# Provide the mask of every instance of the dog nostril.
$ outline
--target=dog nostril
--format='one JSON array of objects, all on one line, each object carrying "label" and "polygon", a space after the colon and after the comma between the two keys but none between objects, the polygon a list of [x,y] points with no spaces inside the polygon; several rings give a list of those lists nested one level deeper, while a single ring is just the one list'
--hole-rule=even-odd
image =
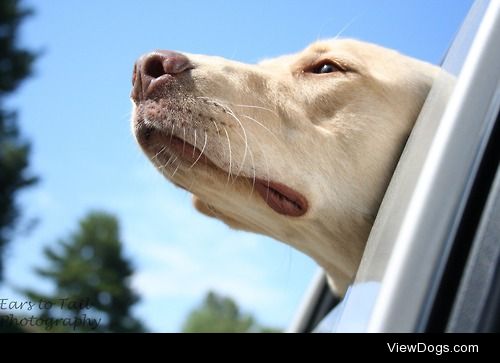
[{"label": "dog nostril", "polygon": [[133,87],[131,97],[135,102],[139,102],[153,96],[152,90],[159,89],[169,84],[181,81],[175,80],[174,77],[194,68],[188,57],[180,53],[163,50],[159,50],[146,55],[139,59],[135,65],[132,77],[132,81]]},{"label": "dog nostril", "polygon": [[153,57],[149,58],[144,66],[144,73],[149,76],[153,78],[158,78],[165,74],[167,74],[166,73],[163,66],[163,61],[164,61],[163,57],[157,56],[158,57]]}]

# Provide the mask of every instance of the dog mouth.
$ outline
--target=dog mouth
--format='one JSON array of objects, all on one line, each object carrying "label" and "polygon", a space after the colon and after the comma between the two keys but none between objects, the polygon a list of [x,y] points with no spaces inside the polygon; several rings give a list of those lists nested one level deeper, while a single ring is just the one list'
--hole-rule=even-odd
[{"label": "dog mouth", "polygon": [[271,208],[278,213],[286,216],[299,217],[306,213],[308,205],[307,200],[303,195],[289,187],[281,183],[256,179],[255,182],[255,189],[267,204]]},{"label": "dog mouth", "polygon": [[[185,163],[191,168],[200,163],[212,167],[228,175],[228,172],[218,166],[202,151],[188,142],[174,135],[171,135],[152,127],[143,126],[136,131],[136,135],[139,143],[149,154],[158,155],[164,151],[173,154]],[[253,187],[270,208],[279,214],[292,217],[299,217],[305,214],[308,209],[308,203],[306,198],[300,193],[283,183],[269,180],[264,180],[256,177],[250,178],[243,176],[238,176],[238,178],[244,178],[253,183]]]}]

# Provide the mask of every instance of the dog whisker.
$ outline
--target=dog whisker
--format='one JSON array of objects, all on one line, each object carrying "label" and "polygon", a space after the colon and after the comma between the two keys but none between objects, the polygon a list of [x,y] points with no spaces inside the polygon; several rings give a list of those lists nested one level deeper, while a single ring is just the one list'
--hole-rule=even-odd
[{"label": "dog whisker", "polygon": [[172,165],[177,159],[178,158],[174,155],[170,156],[165,165],[166,166]]},{"label": "dog whisker", "polygon": [[243,107],[244,107],[252,109],[261,109],[268,112],[272,114],[275,118],[274,120],[278,121],[278,125],[279,131],[281,134],[283,122],[282,121],[282,116],[280,116],[276,107],[264,107],[268,101],[269,100],[262,99],[260,95],[256,95],[257,100],[258,104],[242,104],[238,106]]},{"label": "dog whisker", "polygon": [[232,106],[244,108],[248,108],[264,110],[267,111],[271,113],[279,119],[280,118],[278,114],[274,111],[268,108],[267,108],[260,106],[251,105],[237,104],[232,104]]},{"label": "dog whisker", "polygon": [[334,39],[338,39],[347,29],[351,27],[353,23],[354,23],[360,18],[365,15],[366,11],[366,10],[361,14],[359,14],[353,17],[349,22],[345,24],[333,38]]},{"label": "dog whisker", "polygon": [[151,159],[151,161],[154,161],[164,150],[165,152],[166,146],[163,146]]},{"label": "dog whisker", "polygon": [[194,130],[194,141],[192,155],[194,157],[196,152],[197,142],[197,133],[195,128]]},{"label": "dog whisker", "polygon": [[249,144],[249,153],[251,161],[252,167],[252,173],[253,171],[252,180],[252,185],[251,190],[249,196],[249,200],[252,196],[254,191],[256,180],[256,166],[252,150],[251,149]]},{"label": "dog whisker", "polygon": [[171,155],[167,161],[159,166],[158,168],[161,172],[162,169],[166,169],[169,165],[170,164],[174,162],[177,158],[173,155]]},{"label": "dog whisker", "polygon": [[177,172],[181,164],[180,161],[177,166],[171,176],[173,178]]},{"label": "dog whisker", "polygon": [[204,144],[202,149],[199,155],[192,165],[188,168],[190,169],[194,167],[203,155],[204,152],[207,144],[207,133],[205,132]]},{"label": "dog whisker", "polygon": [[226,127],[223,126],[223,129],[226,135],[227,140],[228,142],[229,160],[228,178],[226,184],[226,188],[229,183],[231,178],[232,160],[232,156],[230,139],[227,131]]},{"label": "dog whisker", "polygon": [[221,136],[220,135],[220,131],[218,127],[216,122],[213,120],[212,121],[212,122],[214,125],[216,129],[217,135]]},{"label": "dog whisker", "polygon": [[186,139],[186,130],[184,126],[183,128],[183,140],[182,153],[183,155],[185,151]]},{"label": "dog whisker", "polygon": [[[238,116],[239,116],[232,108],[213,98],[199,96],[197,98],[206,100],[224,109],[228,115],[229,115],[237,122],[243,133],[243,135],[237,133],[240,138],[244,141],[244,152],[240,166],[236,174],[236,178],[240,175],[244,167],[247,156],[247,154],[251,156],[252,170],[252,194],[254,189],[256,180],[256,166],[254,157],[249,144],[249,138],[245,126]],[[236,107],[260,109],[267,111],[278,117],[277,113],[271,109],[259,106],[238,104],[231,104]],[[264,129],[274,137],[278,142],[279,140],[275,134],[259,121],[247,115],[243,115],[243,117],[247,118]],[[228,148],[230,155],[230,163],[228,181],[231,176],[230,174],[232,171],[232,159],[230,142],[228,133],[226,128],[224,128],[229,147]],[[212,120],[213,124],[219,134],[219,128],[216,122]],[[267,176],[269,176],[269,166],[266,158],[266,161]]]},{"label": "dog whisker", "polygon": [[279,138],[270,130],[267,127],[257,120],[247,115],[244,115],[242,116],[254,122],[260,126],[268,132],[279,142],[280,142]]},{"label": "dog whisker", "polygon": [[172,140],[172,138],[174,134],[175,128],[175,122],[172,122],[172,127],[170,135],[170,143]]},{"label": "dog whisker", "polygon": [[232,111],[228,114],[231,116],[237,121],[243,132],[244,138],[243,138],[245,145],[244,154],[238,171],[235,176],[239,176],[244,166],[246,159],[248,147],[248,137],[245,129],[243,125],[236,115]]}]

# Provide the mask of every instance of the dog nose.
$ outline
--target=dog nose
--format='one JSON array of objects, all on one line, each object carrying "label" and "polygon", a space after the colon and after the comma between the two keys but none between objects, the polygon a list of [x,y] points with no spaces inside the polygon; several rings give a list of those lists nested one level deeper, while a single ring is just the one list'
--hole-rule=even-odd
[{"label": "dog nose", "polygon": [[155,89],[170,81],[178,75],[188,70],[193,68],[189,58],[179,52],[166,51],[155,51],[140,58],[135,64],[133,73],[132,82],[133,87],[131,96],[134,101],[137,102],[150,98],[153,94]]}]

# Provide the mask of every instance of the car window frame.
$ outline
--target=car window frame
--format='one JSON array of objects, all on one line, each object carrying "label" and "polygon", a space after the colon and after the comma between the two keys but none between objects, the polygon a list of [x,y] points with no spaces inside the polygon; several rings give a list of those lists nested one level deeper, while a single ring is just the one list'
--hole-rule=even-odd
[{"label": "car window frame", "polygon": [[[355,281],[344,298],[342,311],[333,331],[349,331],[349,323],[356,310],[349,302],[360,298],[360,287],[371,281],[381,282],[378,291],[370,289],[364,300],[371,300],[371,314],[357,331],[384,332],[423,332],[427,329],[446,264],[452,248],[482,156],[493,127],[500,102],[498,87],[498,72],[487,79],[480,69],[497,69],[493,66],[500,63],[500,56],[491,46],[499,36],[500,20],[498,3],[485,0],[477,0],[473,5],[450,49],[451,56],[459,51],[456,44],[467,43],[463,65],[456,62],[444,62],[443,74],[434,85],[410,138],[385,196],[373,228]],[[443,191],[446,183],[436,189],[432,184],[438,180],[443,184],[444,176],[454,168],[459,171],[459,186],[452,187],[453,201],[435,207],[446,215],[441,224],[424,218],[425,209],[437,201],[436,194]],[[473,110],[481,125],[472,125],[462,134],[475,136],[468,144],[474,155],[465,158],[451,168],[444,163],[457,153],[458,141],[453,142],[453,137],[460,134],[458,126]],[[308,317],[303,314],[301,324],[299,315],[290,331],[304,331]],[[316,278],[311,290],[320,291],[326,284],[324,279]],[[310,294],[304,305],[318,304],[318,295]],[[412,177],[416,180],[404,191],[405,177],[407,183]],[[449,78],[454,74],[459,77],[450,87]],[[434,120],[433,124],[425,123],[425,118]],[[431,160],[437,153],[439,162]],[[401,201],[402,191],[406,199]],[[425,276],[417,276],[423,270]],[[397,228],[388,228],[391,223]],[[422,269],[424,260],[426,269]]]}]

